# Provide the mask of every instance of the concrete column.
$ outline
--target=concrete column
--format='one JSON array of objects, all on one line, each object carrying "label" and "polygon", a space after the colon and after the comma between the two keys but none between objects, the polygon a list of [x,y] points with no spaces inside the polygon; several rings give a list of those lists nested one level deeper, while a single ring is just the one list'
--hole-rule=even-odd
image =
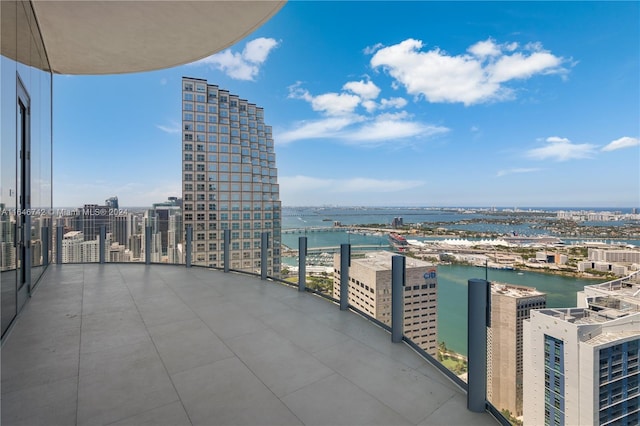
[{"label": "concrete column", "polygon": [[267,280],[268,262],[267,263],[268,256],[269,236],[268,232],[262,232],[261,235],[261,280]]},{"label": "concrete column", "polygon": [[186,227],[185,246],[186,244],[185,251],[185,264],[187,268],[191,268],[192,256],[192,234],[193,234],[191,225],[187,225]]},{"label": "concrete column", "polygon": [[100,265],[105,263],[105,253],[106,233],[106,229],[105,225],[100,225],[99,230],[99,261]]},{"label": "concrete column", "polygon": [[477,412],[485,412],[486,408],[487,374],[487,327],[490,323],[490,282],[480,279],[469,279],[468,284],[468,383],[467,406],[470,411]]},{"label": "concrete column", "polygon": [[231,237],[230,230],[226,229],[223,234],[224,240],[223,252],[224,260],[224,272],[229,272],[230,268],[230,241]]},{"label": "concrete column", "polygon": [[62,248],[62,244],[64,231],[63,226],[57,224],[56,229],[56,262],[57,264],[61,264],[63,263]]},{"label": "concrete column", "polygon": [[299,267],[298,276],[298,289],[300,292],[304,292],[306,288],[306,266],[307,244],[307,237],[299,237],[299,256],[298,269]]},{"label": "concrete column", "polygon": [[340,310],[348,310],[348,300],[349,292],[348,290],[349,276],[350,258],[351,244],[341,244],[340,272],[341,276],[340,281]]},{"label": "concrete column", "polygon": [[145,226],[145,262],[148,266],[151,262],[151,251],[152,231],[152,227],[150,226]]},{"label": "concrete column", "polygon": [[49,234],[49,226],[45,226],[41,228],[42,253],[42,265],[46,267],[49,265],[49,247],[50,243]]},{"label": "concrete column", "polygon": [[404,291],[406,275],[406,260],[405,256],[395,255],[392,258],[392,317],[391,321],[392,329],[392,342],[397,343],[402,342],[403,332],[404,306]]}]

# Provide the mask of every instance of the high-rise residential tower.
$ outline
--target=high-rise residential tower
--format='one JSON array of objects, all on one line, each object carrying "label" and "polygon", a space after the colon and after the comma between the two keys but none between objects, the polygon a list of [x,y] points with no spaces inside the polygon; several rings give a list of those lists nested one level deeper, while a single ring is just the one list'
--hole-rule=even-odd
[{"label": "high-rise residential tower", "polygon": [[182,82],[182,175],[183,220],[185,228],[191,226],[193,230],[192,264],[223,267],[224,231],[230,230],[231,237],[229,265],[231,269],[259,272],[261,267],[261,236],[264,231],[269,237],[267,274],[278,277],[280,273],[281,207],[271,126],[264,124],[264,109],[202,79],[183,77]]},{"label": "high-rise residential tower", "polygon": [[640,276],[637,274],[626,278],[592,286],[586,286],[583,292],[578,292],[578,307],[572,308],[533,310],[530,318],[523,323],[524,361],[524,423],[538,425],[636,425],[640,423],[640,363]]}]

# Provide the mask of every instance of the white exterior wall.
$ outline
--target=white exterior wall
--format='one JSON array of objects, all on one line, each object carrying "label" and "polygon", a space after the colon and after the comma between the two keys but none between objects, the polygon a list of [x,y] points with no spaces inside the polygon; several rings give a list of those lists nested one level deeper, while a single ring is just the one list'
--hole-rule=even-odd
[{"label": "white exterior wall", "polygon": [[598,425],[599,421],[599,405],[598,401],[599,389],[599,351],[592,346],[581,342],[577,349],[579,356],[579,375],[578,377],[581,391],[576,402],[580,416],[580,425]]},{"label": "white exterior wall", "polygon": [[[640,314],[624,317],[606,322],[583,324],[576,324],[544,313],[548,309],[539,311],[532,311],[531,318],[523,323],[524,351],[528,355],[524,360],[523,378],[524,382],[524,425],[544,425],[545,388],[544,377],[545,368],[544,345],[544,335],[551,336],[564,341],[565,425],[597,425],[599,421],[599,366],[600,350],[630,340],[637,339],[640,334]],[[589,339],[608,334],[620,333],[620,338],[613,337],[604,343],[598,344],[591,343]]]},{"label": "white exterior wall", "polygon": [[[585,368],[581,363],[578,334],[578,329],[576,325],[558,318],[543,314],[538,311],[532,311],[530,321],[525,321],[524,332],[524,352],[529,355],[525,358],[523,375],[524,389],[524,396],[523,413],[525,425],[544,425],[545,387],[544,379],[545,365],[544,345],[545,335],[564,341],[564,347],[565,425],[588,425],[592,424],[593,413],[582,413],[581,400],[585,398],[581,393],[581,374],[593,374],[591,370],[580,373]],[[591,420],[586,422],[587,417]]]},{"label": "white exterior wall", "polygon": [[82,262],[82,258],[81,245],[84,241],[84,234],[80,231],[72,231],[65,234],[62,241],[62,263],[77,263]]}]

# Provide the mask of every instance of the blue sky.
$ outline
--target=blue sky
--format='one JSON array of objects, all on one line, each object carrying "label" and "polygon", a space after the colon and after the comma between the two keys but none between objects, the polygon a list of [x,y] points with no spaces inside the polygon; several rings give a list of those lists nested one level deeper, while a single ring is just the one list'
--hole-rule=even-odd
[{"label": "blue sky", "polygon": [[181,193],[181,76],[201,77],[265,108],[265,122],[273,127],[281,199],[284,206],[312,205],[640,207],[640,3],[636,2],[315,2],[290,1],[265,25],[227,50],[192,64],[154,72],[111,76],[54,76],[54,206],[73,206],[101,202],[116,194],[122,206],[146,206]]}]

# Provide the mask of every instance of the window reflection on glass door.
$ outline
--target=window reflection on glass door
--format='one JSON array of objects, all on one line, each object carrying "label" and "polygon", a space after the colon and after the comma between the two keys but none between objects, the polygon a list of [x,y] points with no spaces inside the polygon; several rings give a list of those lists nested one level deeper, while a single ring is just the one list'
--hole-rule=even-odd
[{"label": "window reflection on glass door", "polygon": [[31,202],[30,161],[31,154],[30,121],[30,100],[28,94],[18,76],[17,81],[17,124],[16,139],[18,152],[17,165],[17,210],[15,215],[16,221],[16,261],[17,295],[17,309],[19,310],[26,301],[30,290],[31,276]]}]

